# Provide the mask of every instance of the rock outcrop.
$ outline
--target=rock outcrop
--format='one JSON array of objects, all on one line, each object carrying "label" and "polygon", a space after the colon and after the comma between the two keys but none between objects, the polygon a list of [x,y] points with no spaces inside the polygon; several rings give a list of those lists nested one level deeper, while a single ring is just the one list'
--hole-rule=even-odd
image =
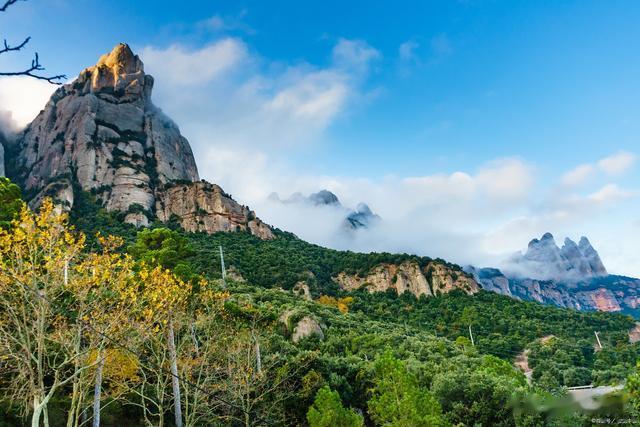
[{"label": "rock outcrop", "polygon": [[146,224],[152,215],[155,199],[154,192],[158,186],[177,180],[195,181],[199,179],[195,161],[189,144],[174,123],[152,104],[150,99],[154,81],[152,77],[145,74],[142,62],[126,44],[118,44],[111,53],[102,56],[96,65],[82,71],[76,80],[59,88],[52,96],[45,108],[27,128],[19,139],[12,165],[12,173],[35,205],[45,196],[51,196],[71,209],[75,198],[73,182],[77,183],[81,190],[93,192],[108,210],[127,212],[133,207],[137,207],[126,220]]},{"label": "rock outcrop", "polygon": [[415,262],[405,262],[399,265],[393,264],[381,264],[375,267],[364,277],[356,275],[351,275],[341,272],[333,279],[343,290],[354,290],[364,287],[370,292],[383,292],[393,288],[399,295],[409,291],[417,297],[424,295],[429,296],[447,293],[455,289],[460,289],[471,295],[479,290],[478,284],[463,272],[455,270],[443,264],[436,262],[430,262],[423,269]]},{"label": "rock outcrop", "polygon": [[551,280],[538,280],[529,278],[513,277],[508,277],[499,270],[490,268],[476,269],[471,267],[466,270],[472,274],[477,282],[485,290],[503,294],[517,299],[555,305],[560,307],[586,311],[597,311],[620,312],[640,318],[640,280],[626,277],[613,275],[587,278],[580,281],[571,281],[567,282]]},{"label": "rock outcrop", "polygon": [[640,318],[640,280],[621,276],[609,275],[598,254],[586,237],[582,237],[578,244],[566,238],[562,249],[557,246],[551,233],[546,233],[540,240],[535,239],[530,242],[526,254],[520,254],[508,262],[504,272],[494,268],[480,268],[468,267],[464,270],[472,275],[484,290],[498,293],[518,299],[538,302],[576,310],[620,312]]},{"label": "rock outcrop", "polygon": [[52,197],[63,208],[72,209],[79,190],[91,192],[108,211],[124,212],[126,222],[145,227],[154,218],[167,222],[174,214],[186,230],[207,232],[247,230],[262,238],[273,238],[272,230],[256,218],[253,212],[232,200],[217,186],[199,181],[198,171],[189,143],[181,134],[176,124],[150,102],[154,79],[145,73],[143,63],[126,44],[119,44],[108,54],[102,56],[96,65],[82,71],[76,80],[59,88],[53,95],[44,109],[11,146],[9,176],[21,185],[32,206],[39,204],[44,196]]},{"label": "rock outcrop", "polygon": [[192,232],[204,232],[211,233],[219,231],[249,231],[253,234],[263,239],[273,239],[274,235],[270,227],[265,224],[248,208],[237,203],[218,186],[202,181],[202,182],[182,184],[171,184],[158,193],[156,204],[156,214],[158,219],[163,222],[167,222],[173,219],[177,220],[185,230]]},{"label": "rock outcrop", "polygon": [[578,245],[569,238],[565,239],[563,247],[559,249],[551,233],[545,233],[540,240],[534,239],[529,243],[527,251],[524,255],[520,254],[514,256],[509,267],[514,270],[514,274],[539,280],[550,280],[577,281],[595,277],[607,276],[607,272],[597,252],[586,237],[582,237]]},{"label": "rock outcrop", "polygon": [[355,230],[362,228],[369,228],[377,223],[382,219],[378,215],[373,213],[367,204],[363,203],[359,203],[354,211],[349,214],[346,218],[344,223],[347,228]]},{"label": "rock outcrop", "polygon": [[283,312],[278,319],[284,326],[288,333],[291,333],[291,338],[294,343],[299,343],[302,339],[316,336],[320,339],[324,339],[324,334],[320,323],[313,317],[306,315],[300,318],[296,322],[292,322],[292,318],[296,317],[297,311],[289,309]]},{"label": "rock outcrop", "polygon": [[302,339],[311,337],[316,335],[320,340],[324,339],[324,334],[320,325],[316,320],[309,316],[306,316],[299,320],[295,327],[293,331],[292,337],[292,341],[296,343],[300,342]]}]

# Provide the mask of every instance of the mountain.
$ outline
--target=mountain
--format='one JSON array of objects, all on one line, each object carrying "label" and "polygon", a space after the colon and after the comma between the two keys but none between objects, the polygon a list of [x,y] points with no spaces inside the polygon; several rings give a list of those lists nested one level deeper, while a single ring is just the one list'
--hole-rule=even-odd
[{"label": "mountain", "polygon": [[145,73],[143,63],[126,44],[119,44],[110,53],[103,55],[95,65],[82,71],[76,80],[59,88],[52,96],[43,110],[8,149],[8,175],[22,187],[31,205],[38,205],[43,198],[49,196],[66,209],[72,209],[79,191],[90,192],[109,211],[123,212],[125,222],[144,227],[154,220],[167,221],[177,218],[188,230],[209,232],[246,229],[263,238],[273,238],[272,230],[260,221],[248,208],[241,206],[218,187],[205,182],[200,182],[195,160],[189,143],[181,134],[177,125],[151,102],[154,79]]},{"label": "mountain", "polygon": [[469,267],[464,269],[473,276],[483,289],[523,300],[534,301],[578,310],[620,312],[640,317],[640,280],[623,276],[609,275],[598,254],[586,237],[582,237],[578,244],[567,238],[562,248],[557,247],[553,236],[549,233],[545,233],[540,240],[534,239],[530,242],[526,253],[517,255],[510,260],[503,271],[495,268],[480,268]]},{"label": "mountain", "polygon": [[381,220],[380,216],[373,213],[367,204],[363,203],[359,203],[355,210],[346,217],[345,224],[346,227],[352,229],[369,228],[374,225]]},{"label": "mountain", "polygon": [[308,199],[311,203],[315,205],[336,206],[342,206],[337,196],[333,193],[327,190],[322,190],[320,191],[309,195]]},{"label": "mountain", "polygon": [[308,204],[314,206],[331,206],[341,208],[343,207],[340,201],[336,195],[330,191],[326,190],[321,190],[319,192],[311,193],[308,197],[299,192],[295,192],[285,199],[281,199],[277,193],[273,192],[268,197],[271,201],[284,204],[294,204],[298,203],[303,204]]},{"label": "mountain", "polygon": [[518,272],[524,273],[528,276],[536,279],[561,281],[582,280],[594,277],[606,276],[607,272],[597,252],[586,237],[581,238],[579,244],[566,237],[562,248],[557,246],[552,233],[545,233],[540,240],[536,239],[531,240],[525,254],[518,254],[511,259],[511,268]]},{"label": "mountain", "polygon": [[336,195],[330,191],[326,190],[321,190],[306,196],[299,192],[294,193],[285,199],[281,199],[277,193],[271,193],[268,198],[273,202],[285,204],[300,204],[317,207],[327,207],[339,209],[345,212],[345,218],[341,225],[345,230],[354,230],[370,228],[381,220],[380,215],[374,214],[367,204],[360,202],[354,210],[344,206]]}]

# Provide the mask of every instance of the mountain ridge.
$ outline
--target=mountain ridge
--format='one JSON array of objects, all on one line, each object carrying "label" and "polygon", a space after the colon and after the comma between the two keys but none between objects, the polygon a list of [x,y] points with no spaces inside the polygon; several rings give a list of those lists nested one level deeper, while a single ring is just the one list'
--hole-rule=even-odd
[{"label": "mountain ridge", "polygon": [[[144,65],[126,44],[120,43],[109,53],[102,55],[94,66],[84,69],[75,80],[55,91],[45,107],[9,147],[7,174],[22,187],[31,206],[38,206],[44,197],[52,197],[62,209],[72,210],[78,191],[90,192],[106,210],[125,213],[124,221],[139,226],[147,226],[156,219],[167,223],[175,215],[190,230],[211,233],[219,231],[247,230],[263,238],[274,238],[271,228],[258,219],[253,211],[237,203],[218,187],[200,180],[194,156],[187,139],[183,137],[177,125],[151,102],[154,78],[144,72]],[[182,191],[174,190],[177,183]]]}]

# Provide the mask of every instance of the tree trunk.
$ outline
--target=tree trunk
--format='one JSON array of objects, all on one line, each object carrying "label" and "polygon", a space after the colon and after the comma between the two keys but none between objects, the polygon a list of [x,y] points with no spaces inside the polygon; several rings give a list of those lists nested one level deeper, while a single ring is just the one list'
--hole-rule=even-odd
[{"label": "tree trunk", "polygon": [[255,343],[256,359],[256,368],[257,374],[261,374],[262,372],[262,367],[261,354],[260,343],[257,337],[256,338],[254,334]]},{"label": "tree trunk", "polygon": [[33,427],[40,427],[40,420],[42,412],[44,405],[41,403],[37,397],[34,397],[33,406],[33,411],[31,425]]},{"label": "tree trunk", "polygon": [[101,394],[103,371],[105,360],[104,350],[100,349],[98,357],[100,358],[96,367],[96,371],[94,388],[93,409],[93,420],[92,427],[100,427],[101,400]]},{"label": "tree trunk", "polygon": [[176,427],[182,427],[182,421],[181,400],[180,387],[178,375],[177,361],[177,357],[175,343],[173,323],[172,319],[170,317],[168,327],[168,346],[171,368],[174,403],[175,423]]}]

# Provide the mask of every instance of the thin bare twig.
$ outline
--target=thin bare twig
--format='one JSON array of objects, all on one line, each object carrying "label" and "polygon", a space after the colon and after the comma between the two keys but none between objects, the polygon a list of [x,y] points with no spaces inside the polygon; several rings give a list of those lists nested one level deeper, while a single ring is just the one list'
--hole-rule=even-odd
[{"label": "thin bare twig", "polygon": [[27,37],[20,45],[16,46],[13,47],[9,46],[6,39],[4,41],[4,48],[0,50],[0,54],[2,54],[11,51],[18,51],[20,50],[30,41],[31,37]]},{"label": "thin bare twig", "polygon": [[27,76],[46,81],[52,84],[58,85],[62,84],[61,80],[66,79],[66,75],[62,74],[49,77],[44,76],[37,74],[33,73],[39,71],[44,71],[45,69],[39,62],[38,52],[35,53],[35,58],[32,60],[31,67],[23,71],[13,72],[0,72],[0,76]]},{"label": "thin bare twig", "polygon": [[20,0],[6,0],[3,6],[1,7],[0,8],[0,12],[2,12],[6,11],[8,7],[14,4]]},{"label": "thin bare twig", "polygon": [[[67,79],[66,75],[62,74],[48,77],[37,73],[37,72],[46,70],[40,63],[37,51],[29,69],[21,71],[11,72],[0,72],[0,76],[26,76],[49,82],[49,83],[58,85],[62,84],[61,80]],[[27,37],[23,42],[16,46],[10,46],[5,38],[3,46],[0,50],[0,54],[11,52],[19,51],[27,45],[31,39],[31,37]],[[0,12],[4,12],[11,6],[19,1],[27,1],[25,0],[5,0],[3,5],[0,8]]]}]

